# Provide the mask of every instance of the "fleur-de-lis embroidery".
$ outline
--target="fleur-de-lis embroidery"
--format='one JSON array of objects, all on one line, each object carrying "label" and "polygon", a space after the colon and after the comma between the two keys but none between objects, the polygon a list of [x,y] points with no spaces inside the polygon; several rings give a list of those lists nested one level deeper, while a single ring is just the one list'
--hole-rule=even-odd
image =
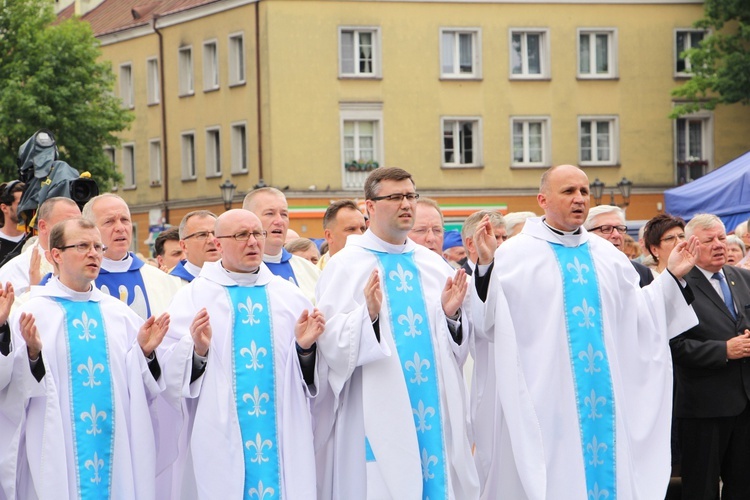
[{"label": "fleur-de-lis embroidery", "polygon": [[256,385],[252,394],[247,393],[243,395],[242,399],[245,404],[248,400],[252,401],[253,408],[247,413],[250,415],[259,417],[266,414],[267,412],[261,408],[262,403],[270,401],[269,395],[266,393],[260,393],[258,385],[257,387]]},{"label": "fleur-de-lis embroidery", "polygon": [[86,430],[86,433],[89,434],[96,435],[102,432],[98,427],[97,423],[100,419],[104,420],[108,417],[104,411],[98,411],[93,403],[90,412],[85,412],[81,413],[80,417],[82,421],[90,420],[91,424],[91,428]]},{"label": "fleur-de-lis embroidery", "polygon": [[590,407],[590,412],[588,418],[594,420],[597,418],[601,418],[602,416],[597,410],[598,405],[604,405],[607,401],[605,397],[601,396],[597,396],[594,390],[592,388],[590,395],[585,397],[584,401],[585,405]]},{"label": "fleur-de-lis embroidery", "polygon": [[573,263],[568,263],[567,270],[575,273],[576,275],[572,282],[582,284],[586,284],[587,282],[583,275],[589,272],[589,266],[585,264],[581,264],[576,256]]},{"label": "fleur-de-lis embroidery", "polygon": [[256,303],[254,304],[249,296],[245,303],[240,303],[237,305],[238,311],[243,311],[247,314],[246,318],[242,320],[242,323],[251,325],[260,323],[260,319],[255,319],[255,314],[256,310],[259,314],[263,309],[263,305]]},{"label": "fleur-de-lis embroidery", "polygon": [[249,355],[250,359],[250,364],[247,364],[244,366],[248,369],[256,370],[263,369],[264,365],[260,363],[260,358],[267,355],[267,350],[263,347],[258,348],[255,341],[251,341],[250,349],[243,347],[240,351],[240,355],[244,357]]},{"label": "fleur-de-lis embroidery", "polygon": [[577,316],[581,314],[584,320],[578,325],[582,327],[589,328],[594,327],[594,323],[591,318],[596,314],[594,308],[589,306],[586,300],[587,299],[583,299],[581,306],[576,306],[572,309],[572,313]]},{"label": "fleur-de-lis embroidery", "polygon": [[415,352],[413,360],[409,360],[405,362],[404,366],[406,371],[414,370],[414,377],[410,379],[410,382],[419,385],[423,382],[428,382],[428,377],[422,374],[423,366],[425,370],[430,368],[430,360],[422,360],[419,356],[419,354]]},{"label": "fleur-de-lis embroidery", "polygon": [[401,264],[397,264],[397,269],[389,273],[389,279],[394,280],[398,279],[400,282],[395,291],[400,291],[407,292],[413,289],[407,282],[413,278],[413,272],[406,270],[404,270]]},{"label": "fleur-de-lis embroidery", "polygon": [[97,328],[98,324],[96,320],[92,318],[88,318],[87,313],[83,311],[81,319],[74,319],[72,322],[72,326],[76,328],[81,328],[83,333],[79,335],[79,339],[87,341],[91,340],[96,338],[95,334],[91,333],[91,329]]},{"label": "fleur-de-lis embroidery", "polygon": [[431,426],[426,423],[427,418],[435,415],[435,410],[431,407],[425,407],[425,406],[422,400],[420,400],[416,409],[412,409],[413,413],[417,418],[417,430],[420,432],[424,432],[428,430],[431,430]]},{"label": "fleur-de-lis embroidery", "polygon": [[601,368],[596,367],[596,359],[603,359],[603,355],[601,351],[594,351],[593,345],[589,343],[587,351],[580,351],[578,356],[580,360],[588,360],[588,366],[583,370],[587,373],[594,375],[593,374],[601,371]]},{"label": "fleur-de-lis embroidery", "polygon": [[605,443],[599,443],[595,435],[591,442],[586,445],[587,452],[591,452],[592,456],[589,464],[595,467],[604,463],[602,459],[599,457],[599,453],[607,452],[606,451],[608,447]]},{"label": "fleur-de-lis embroidery", "polygon": [[85,461],[84,465],[87,470],[93,470],[94,474],[90,481],[98,485],[101,481],[101,477],[99,475],[99,470],[103,469],[104,463],[103,459],[99,459],[97,452],[94,452],[93,458]]},{"label": "fleur-de-lis embroidery", "polygon": [[262,439],[260,433],[257,433],[256,436],[255,441],[250,440],[245,443],[245,446],[248,450],[255,449],[255,457],[251,458],[251,462],[261,464],[268,461],[270,459],[264,455],[264,451],[266,448],[270,449],[273,445],[272,441],[267,439],[265,440]]},{"label": "fleur-de-lis embroidery", "polygon": [[588,490],[588,497],[592,500],[600,500],[608,498],[609,494],[608,490],[604,489],[599,489],[598,483],[595,483],[593,490]]},{"label": "fleur-de-lis embroidery", "polygon": [[275,490],[270,487],[264,487],[262,480],[258,484],[258,488],[250,488],[248,491],[249,496],[252,498],[257,498],[258,500],[262,500],[266,498],[269,498],[275,495]]},{"label": "fleur-de-lis embroidery", "polygon": [[402,325],[407,324],[409,329],[403,334],[409,337],[414,337],[418,335],[421,335],[421,331],[416,328],[416,325],[423,322],[423,318],[419,313],[415,314],[411,307],[408,307],[405,315],[403,314],[399,315],[397,319],[398,323]]},{"label": "fleur-de-lis embroidery", "polygon": [[433,473],[432,475],[429,470],[430,465],[437,465],[438,461],[437,457],[433,455],[429,455],[428,451],[423,447],[421,454],[421,460],[423,479],[425,482],[435,477]]},{"label": "fleur-de-lis embroidery", "polygon": [[102,384],[95,379],[96,373],[97,371],[104,372],[104,368],[103,364],[99,363],[94,364],[92,357],[88,357],[88,361],[86,365],[80,364],[77,369],[78,373],[80,374],[85,371],[88,376],[88,380],[83,382],[83,386],[93,388]]}]

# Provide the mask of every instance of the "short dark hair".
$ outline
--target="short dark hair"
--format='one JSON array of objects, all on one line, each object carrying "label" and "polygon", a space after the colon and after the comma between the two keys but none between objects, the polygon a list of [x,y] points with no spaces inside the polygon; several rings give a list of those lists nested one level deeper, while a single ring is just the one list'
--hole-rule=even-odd
[{"label": "short dark hair", "polygon": [[179,232],[179,228],[175,227],[170,228],[161,232],[155,241],[154,248],[154,252],[155,256],[164,256],[165,252],[164,246],[166,241],[170,240],[180,242]]},{"label": "short dark hair", "polygon": [[331,203],[326,210],[323,219],[323,228],[327,229],[330,225],[336,218],[339,211],[345,208],[354,210],[359,212],[359,208],[353,200],[346,199],[344,200],[338,200]]},{"label": "short dark hair", "polygon": [[392,168],[376,168],[367,178],[364,187],[365,199],[369,200],[379,195],[379,185],[381,181],[386,180],[399,181],[409,179],[415,187],[415,184],[411,174],[403,169],[391,167]]},{"label": "short dark hair", "polygon": [[61,221],[54,225],[50,232],[49,241],[49,249],[55,248],[60,249],[66,245],[66,239],[65,234],[68,223],[73,223],[82,229],[96,229],[96,225],[92,222],[81,217],[78,217]]},{"label": "short dark hair", "polygon": [[648,221],[645,226],[643,238],[645,246],[651,256],[655,259],[657,258],[651,250],[651,248],[660,246],[663,235],[668,231],[676,227],[683,229],[685,228],[685,223],[683,219],[666,214],[659,214]]},{"label": "short dark hair", "polygon": [[[14,180],[0,184],[0,204],[12,205],[15,200],[14,194],[17,192],[23,193],[25,189],[25,184],[19,180]],[[4,226],[5,222],[4,218],[4,214],[0,211],[0,227]]]}]

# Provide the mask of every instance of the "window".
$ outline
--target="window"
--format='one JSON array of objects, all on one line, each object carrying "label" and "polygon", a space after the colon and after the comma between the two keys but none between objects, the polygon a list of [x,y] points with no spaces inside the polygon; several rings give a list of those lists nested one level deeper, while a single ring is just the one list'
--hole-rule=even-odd
[{"label": "window", "polygon": [[511,165],[517,167],[545,167],[550,166],[551,141],[550,136],[550,121],[548,117],[515,117],[511,119],[512,153]]},{"label": "window", "polygon": [[132,65],[128,63],[120,66],[120,95],[123,107],[129,109],[134,108],[134,97],[133,82]]},{"label": "window", "polygon": [[481,33],[479,29],[441,29],[441,45],[440,49],[441,57],[441,78],[481,78],[481,56],[480,52],[481,42]]},{"label": "window", "polygon": [[339,71],[339,77],[364,77],[371,78],[380,76],[380,29],[376,27],[359,27],[355,28],[341,27],[339,31],[339,46],[340,50]]},{"label": "window", "polygon": [[466,167],[481,166],[481,118],[447,117],[442,119],[442,167]]},{"label": "window", "polygon": [[581,165],[616,165],[618,162],[618,122],[617,117],[579,117],[579,159]]},{"label": "window", "polygon": [[361,190],[369,173],[383,164],[384,160],[383,143],[383,126],[382,103],[344,103],[340,104],[341,134],[342,184],[344,189]]},{"label": "window", "polygon": [[161,143],[160,139],[153,139],[149,141],[149,155],[150,177],[150,186],[157,186],[161,184],[162,166],[162,156]]},{"label": "window", "polygon": [[231,141],[232,163],[231,169],[233,174],[240,173],[246,173],[248,170],[248,157],[247,142],[246,123],[238,123],[231,126]]},{"label": "window", "polygon": [[206,129],[206,177],[214,177],[221,176],[221,153],[220,130],[219,128]]},{"label": "window", "polygon": [[204,77],[203,79],[204,91],[211,91],[219,88],[218,48],[216,41],[204,42],[203,49],[203,71]]},{"label": "window", "polygon": [[549,78],[549,42],[548,29],[510,29],[510,78],[515,79],[540,79]]},{"label": "window", "polygon": [[124,189],[135,189],[136,187],[135,153],[133,144],[124,144],[122,150],[123,164],[122,162]]},{"label": "window", "polygon": [[152,58],[147,60],[147,102],[149,105],[158,104],[160,101],[160,89],[159,72],[158,59]]},{"label": "window", "polygon": [[697,48],[707,33],[702,30],[675,30],[675,76],[684,77],[689,77],[692,72],[689,58],[685,57],[683,52],[691,48]]},{"label": "window", "polygon": [[192,47],[184,47],[179,49],[178,58],[179,84],[179,95],[183,96],[194,95],[193,65],[192,56]]},{"label": "window", "polygon": [[229,85],[235,85],[244,84],[246,80],[245,71],[245,59],[244,36],[241,32],[238,34],[229,35]]},{"label": "window", "polygon": [[192,180],[196,179],[195,147],[195,136],[193,132],[186,132],[181,135],[182,172],[182,180]]},{"label": "window", "polygon": [[578,29],[578,78],[606,79],[617,77],[617,63],[616,54],[617,50],[616,29]]},{"label": "window", "polygon": [[113,167],[116,165],[115,158],[115,149],[112,147],[104,147],[104,153],[106,157]]},{"label": "window", "polygon": [[705,175],[710,170],[710,158],[712,154],[711,131],[712,123],[710,113],[702,113],[675,120],[675,148],[677,184],[684,184]]}]

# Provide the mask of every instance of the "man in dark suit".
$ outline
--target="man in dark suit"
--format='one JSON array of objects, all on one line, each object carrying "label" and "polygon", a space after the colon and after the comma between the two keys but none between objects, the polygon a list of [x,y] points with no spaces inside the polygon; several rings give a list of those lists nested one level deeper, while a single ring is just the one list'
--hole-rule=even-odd
[{"label": "man in dark suit", "polygon": [[723,482],[721,499],[750,499],[750,362],[750,291],[750,271],[726,265],[726,231],[720,219],[713,215],[698,214],[685,227],[686,236],[696,235],[700,244],[700,254],[696,260],[696,266],[684,277],[696,296],[693,305],[700,324],[670,341],[674,365],[675,387],[675,410],[682,455],[681,473],[684,499],[719,499],[719,479]]}]

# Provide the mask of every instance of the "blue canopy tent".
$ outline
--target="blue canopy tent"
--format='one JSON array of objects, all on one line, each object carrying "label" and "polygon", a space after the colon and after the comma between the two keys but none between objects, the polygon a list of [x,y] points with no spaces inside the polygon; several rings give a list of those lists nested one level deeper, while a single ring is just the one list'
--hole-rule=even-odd
[{"label": "blue canopy tent", "polygon": [[750,151],[702,177],[682,186],[665,191],[665,211],[670,214],[688,220],[698,213],[710,213],[719,216],[722,220],[729,233],[740,223],[750,219]]}]

